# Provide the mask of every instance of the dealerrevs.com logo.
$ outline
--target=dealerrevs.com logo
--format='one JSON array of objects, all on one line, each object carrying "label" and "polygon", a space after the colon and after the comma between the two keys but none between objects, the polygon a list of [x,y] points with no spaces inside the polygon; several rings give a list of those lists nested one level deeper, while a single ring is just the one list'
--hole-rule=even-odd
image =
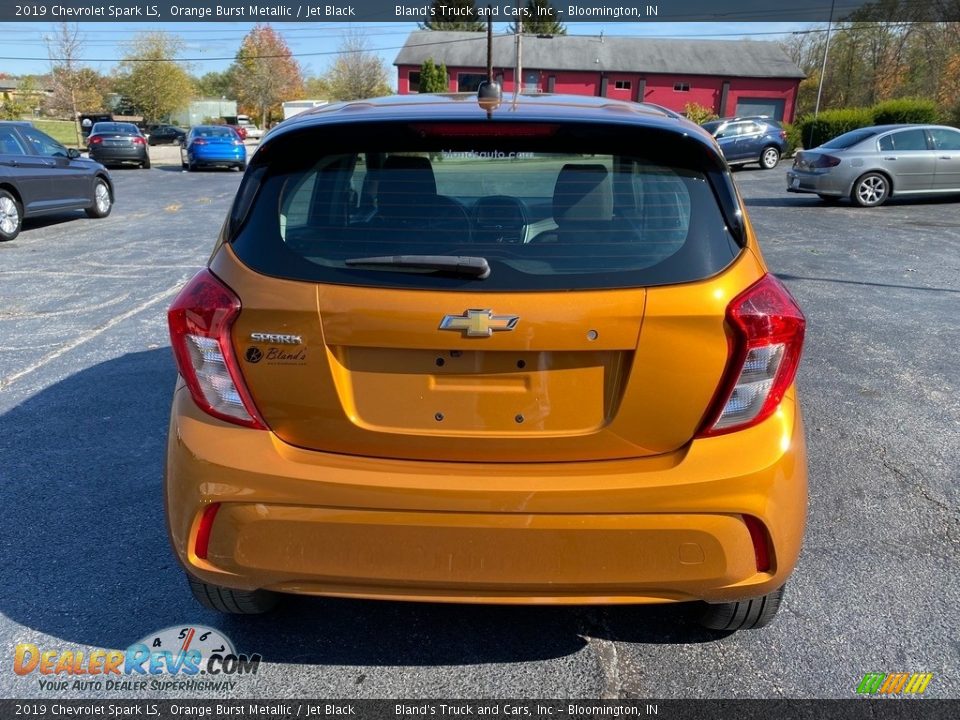
[{"label": "dealerrevs.com logo", "polygon": [[56,648],[43,648],[31,643],[20,643],[14,649],[13,670],[19,676],[36,676],[40,689],[47,691],[132,691],[155,690],[192,691],[231,691],[237,686],[237,677],[257,674],[262,657],[258,654],[238,654],[231,640],[218,630],[198,625],[172,626],[149,635],[125,649],[67,650]]}]

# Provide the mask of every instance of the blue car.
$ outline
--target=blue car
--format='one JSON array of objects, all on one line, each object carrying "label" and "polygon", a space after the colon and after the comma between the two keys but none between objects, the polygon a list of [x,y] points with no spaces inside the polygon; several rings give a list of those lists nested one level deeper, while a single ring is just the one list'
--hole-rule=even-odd
[{"label": "blue car", "polygon": [[202,125],[193,127],[181,145],[181,161],[183,169],[193,171],[201,167],[219,166],[224,167],[235,167],[241,171],[246,169],[246,149],[238,134],[226,126]]},{"label": "blue car", "polygon": [[721,119],[704,123],[703,128],[715,137],[729,165],[740,165],[757,162],[764,169],[774,169],[788,147],[786,133],[780,124],[776,121],[764,116],[750,116]]}]

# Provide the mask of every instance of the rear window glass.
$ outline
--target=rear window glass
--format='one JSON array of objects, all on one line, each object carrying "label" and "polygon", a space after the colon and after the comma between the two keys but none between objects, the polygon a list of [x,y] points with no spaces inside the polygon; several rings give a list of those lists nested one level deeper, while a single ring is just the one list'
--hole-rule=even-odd
[{"label": "rear window glass", "polygon": [[112,133],[128,135],[136,135],[140,133],[136,125],[126,123],[108,123],[104,122],[95,124],[92,129],[92,134],[103,133]]},{"label": "rear window glass", "polygon": [[227,127],[200,127],[194,129],[193,134],[196,137],[226,137],[232,139],[236,138],[236,133],[231,129]]},{"label": "rear window glass", "polygon": [[[463,133],[409,129],[391,142],[388,131],[366,134],[378,147],[348,151],[348,141],[298,142],[287,151],[270,148],[265,155],[274,160],[249,177],[260,185],[234,245],[241,259],[261,272],[289,278],[349,284],[403,287],[465,287],[471,290],[521,290],[623,287],[691,281],[714,274],[729,264],[740,250],[727,226],[712,183],[726,180],[721,171],[698,167],[706,151],[676,136],[674,153],[638,147],[611,148],[611,137],[598,129],[585,134],[580,144],[556,128],[518,132],[471,138]],[[490,265],[490,276],[481,281],[427,269],[359,266],[357,260],[399,256],[483,257]],[[344,148],[337,152],[308,154],[303,148]],[[637,134],[623,138],[627,145],[638,145]],[[250,188],[241,188],[241,197],[251,197]]]},{"label": "rear window glass", "polygon": [[876,135],[877,131],[870,129],[859,129],[841,135],[820,146],[826,149],[843,149],[848,148]]}]

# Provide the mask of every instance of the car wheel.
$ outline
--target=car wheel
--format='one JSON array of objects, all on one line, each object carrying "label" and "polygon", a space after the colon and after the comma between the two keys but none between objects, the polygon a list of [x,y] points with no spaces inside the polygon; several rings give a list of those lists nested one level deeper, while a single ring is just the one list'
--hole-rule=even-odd
[{"label": "car wheel", "polygon": [[700,624],[711,630],[731,632],[742,629],[755,629],[763,627],[770,623],[776,615],[781,603],[785,587],[784,586],[761,597],[737,602],[713,604],[708,604],[700,619]]},{"label": "car wheel", "polygon": [[105,218],[110,214],[112,207],[112,200],[109,187],[104,180],[99,178],[95,181],[94,190],[94,204],[85,210],[86,214],[92,218]]},{"label": "car wheel", "polygon": [[150,169],[151,167],[151,161],[149,157],[147,157],[141,164],[141,168],[146,169]]},{"label": "car wheel", "polygon": [[241,172],[244,172],[246,169],[246,162],[242,162],[237,165],[237,169]]},{"label": "car wheel", "polygon": [[775,168],[779,162],[780,158],[780,152],[776,147],[768,146],[762,152],[760,160],[760,164],[761,168],[768,170]]},{"label": "car wheel", "polygon": [[818,194],[818,197],[824,202],[828,204],[836,204],[840,202],[841,198],[838,196],[826,195],[822,194]]},{"label": "car wheel", "polygon": [[888,199],[891,187],[889,179],[885,175],[878,173],[867,173],[858,179],[854,184],[851,194],[851,200],[861,207],[877,207],[881,205]]},{"label": "car wheel", "polygon": [[188,575],[187,579],[194,598],[204,607],[224,613],[244,615],[262,614],[269,611],[275,607],[279,600],[278,593],[263,590],[245,591],[222,587],[203,582]]},{"label": "car wheel", "polygon": [[22,224],[22,212],[20,204],[12,194],[4,190],[0,190],[0,241],[9,241],[15,239],[21,230]]}]

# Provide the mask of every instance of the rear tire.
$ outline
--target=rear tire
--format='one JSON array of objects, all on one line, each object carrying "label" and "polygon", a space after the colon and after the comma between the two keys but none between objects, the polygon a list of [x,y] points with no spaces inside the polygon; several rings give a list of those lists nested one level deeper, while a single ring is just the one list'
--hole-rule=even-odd
[{"label": "rear tire", "polygon": [[851,192],[851,198],[854,203],[862,207],[878,207],[886,202],[890,195],[891,183],[888,177],[880,173],[870,172],[857,179]]},{"label": "rear tire", "polygon": [[761,597],[737,602],[714,604],[708,604],[700,619],[700,624],[711,630],[731,632],[743,629],[754,629],[761,628],[769,624],[776,615],[781,603],[785,587],[783,586]]},{"label": "rear tire", "polygon": [[239,172],[243,173],[246,169],[246,162],[242,162],[236,166]]},{"label": "rear tire", "polygon": [[23,213],[21,205],[11,193],[5,190],[0,190],[0,242],[11,241],[17,237],[22,227]]},{"label": "rear tire", "polygon": [[775,169],[780,160],[780,152],[776,147],[768,146],[762,151],[759,163],[762,169],[768,170]]},{"label": "rear tire", "polygon": [[252,615],[265,613],[273,609],[279,601],[279,594],[264,590],[246,591],[222,587],[206,583],[187,575],[188,584],[195,599],[204,607],[223,613],[241,615]]},{"label": "rear tire", "polygon": [[141,163],[141,168],[144,169],[150,169],[151,167],[151,161],[148,156],[147,159]]}]

